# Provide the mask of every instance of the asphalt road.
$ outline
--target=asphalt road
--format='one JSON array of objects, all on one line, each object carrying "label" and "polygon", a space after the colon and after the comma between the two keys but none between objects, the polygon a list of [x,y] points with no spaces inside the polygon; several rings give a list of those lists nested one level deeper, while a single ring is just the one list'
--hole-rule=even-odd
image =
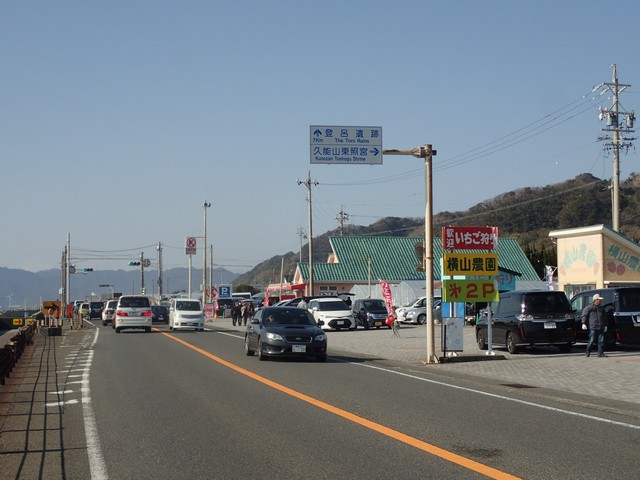
[{"label": "asphalt road", "polygon": [[[354,479],[424,478],[435,479],[517,478],[538,479],[635,479],[640,468],[640,421],[636,402],[538,385],[536,380],[559,375],[563,368],[552,367],[545,372],[535,366],[538,361],[554,362],[558,365],[590,361],[601,369],[616,368],[616,355],[603,359],[585,359],[579,348],[566,357],[544,350],[505,360],[468,362],[426,366],[420,362],[424,341],[421,328],[403,328],[399,340],[386,331],[329,332],[329,359],[325,362],[278,360],[263,362],[243,354],[243,328],[232,327],[227,319],[217,319],[203,332],[171,332],[163,325],[150,334],[127,331],[117,334],[111,328],[100,326],[69,334],[47,344],[67,358],[55,367],[63,378],[55,389],[67,391],[61,404],[44,406],[61,423],[49,435],[64,440],[65,476],[46,477],[58,449],[33,446],[28,457],[16,449],[0,454],[0,463],[14,467],[27,459],[47,459],[22,469],[23,476],[15,476],[13,469],[0,469],[0,478],[174,479],[186,476],[191,479],[263,478]],[[527,372],[527,384],[515,388],[507,378],[511,370]],[[474,374],[475,369],[502,370],[502,378]],[[32,401],[29,408],[40,415],[42,406]],[[76,398],[77,384],[81,386],[81,398]],[[41,436],[42,427],[30,433]],[[3,429],[4,440],[12,434]],[[40,471],[44,476],[29,476]]]}]

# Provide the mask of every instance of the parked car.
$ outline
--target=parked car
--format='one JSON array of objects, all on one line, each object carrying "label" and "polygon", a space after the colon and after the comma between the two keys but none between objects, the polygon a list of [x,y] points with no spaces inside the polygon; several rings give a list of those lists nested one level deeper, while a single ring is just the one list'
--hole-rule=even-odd
[{"label": "parked car", "polygon": [[117,304],[117,300],[115,299],[113,300],[108,300],[106,303],[101,315],[102,317],[102,323],[104,327],[109,323],[113,323],[113,318]]},{"label": "parked car", "polygon": [[322,297],[314,298],[308,301],[308,308],[317,322],[322,322],[321,329],[332,329],[339,330],[344,329],[355,330],[356,326],[355,318],[351,310],[343,300],[337,297]]},{"label": "parked car", "polygon": [[384,299],[359,299],[353,302],[352,311],[356,321],[356,327],[361,325],[364,329],[385,327],[390,328],[385,322],[389,315],[387,309]]},{"label": "parked car", "polygon": [[169,319],[169,309],[164,305],[151,305],[152,313],[152,322],[163,323],[168,323]]},{"label": "parked car", "polygon": [[117,334],[126,329],[142,329],[150,333],[152,324],[152,312],[149,298],[145,296],[129,295],[119,297],[117,305],[113,325]]},{"label": "parked car", "polygon": [[103,309],[104,309],[104,302],[102,301],[92,301],[90,302],[89,303],[89,319],[100,318],[101,318]]},{"label": "parked car", "polygon": [[257,310],[247,327],[245,334],[244,350],[246,355],[251,356],[257,353],[260,360],[265,360],[271,357],[293,356],[298,357],[312,357],[319,361],[325,361],[327,357],[327,336],[318,325],[313,317],[308,311],[295,307],[265,307]]},{"label": "parked car", "polygon": [[199,300],[195,299],[177,298],[173,298],[169,310],[169,330],[192,329],[199,331],[204,331],[204,314]]},{"label": "parked car", "polygon": [[[396,310],[397,319],[402,323],[418,324],[419,325],[426,323],[426,297],[419,297]],[[435,297],[432,302],[434,322],[440,322],[442,317],[441,304],[441,297]]]},{"label": "parked car", "polygon": [[640,345],[640,287],[611,287],[613,288],[597,289],[580,292],[571,299],[571,306],[575,313],[576,327],[576,341],[586,343],[588,339],[588,331],[581,330],[581,311],[592,302],[593,294],[598,294],[603,298],[601,305],[604,309],[607,320],[607,331],[605,335],[605,345],[609,348],[613,347],[616,343],[634,345]]},{"label": "parked car", "polygon": [[[558,347],[561,352],[569,352],[574,342],[576,333],[574,315],[566,295],[561,291],[512,291],[500,294],[500,301],[491,303],[492,315],[492,345],[506,346],[509,353],[513,354],[517,352],[520,347],[527,347],[553,345]],[[482,350],[487,350],[488,328],[488,315],[483,315],[477,320],[475,328],[478,347]]]},{"label": "parked car", "polygon": [[81,319],[89,319],[90,307],[89,302],[82,302],[78,308],[78,314]]}]

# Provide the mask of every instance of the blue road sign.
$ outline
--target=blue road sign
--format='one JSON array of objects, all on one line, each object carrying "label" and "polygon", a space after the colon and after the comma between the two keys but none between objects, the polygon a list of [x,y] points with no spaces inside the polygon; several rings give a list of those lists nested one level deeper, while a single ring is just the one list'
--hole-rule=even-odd
[{"label": "blue road sign", "polygon": [[310,126],[310,164],[382,164],[382,127],[324,126]]}]

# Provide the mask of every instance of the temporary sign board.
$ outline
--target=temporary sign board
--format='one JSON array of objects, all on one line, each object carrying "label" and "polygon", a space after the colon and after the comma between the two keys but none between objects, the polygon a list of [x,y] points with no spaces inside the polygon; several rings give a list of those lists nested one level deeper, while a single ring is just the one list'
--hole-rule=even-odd
[{"label": "temporary sign board", "polygon": [[442,244],[444,250],[497,250],[498,234],[498,228],[489,226],[479,227],[472,226],[470,227],[446,226],[442,228]]},{"label": "temporary sign board", "polygon": [[327,126],[310,126],[310,164],[382,164],[382,127]]},{"label": "temporary sign board", "polygon": [[491,279],[485,279],[463,280],[456,279],[446,280],[442,280],[442,302],[470,302],[474,303],[481,302],[491,302],[499,300],[499,292],[495,280]]},{"label": "temporary sign board", "polygon": [[197,243],[195,237],[186,237],[185,240],[185,251],[186,255],[195,255],[196,253],[196,247]]},{"label": "temporary sign board", "polygon": [[451,253],[445,252],[443,255],[443,274],[449,276],[494,276],[498,275],[498,255],[495,253]]}]

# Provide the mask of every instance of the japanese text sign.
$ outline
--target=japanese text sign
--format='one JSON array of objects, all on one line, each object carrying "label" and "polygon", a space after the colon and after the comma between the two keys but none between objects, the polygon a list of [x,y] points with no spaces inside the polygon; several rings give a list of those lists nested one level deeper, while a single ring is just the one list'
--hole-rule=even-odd
[{"label": "japanese text sign", "polygon": [[442,302],[493,302],[499,300],[499,292],[496,284],[494,280],[443,280],[442,285]]},{"label": "japanese text sign", "polygon": [[444,250],[497,250],[498,232],[498,228],[486,226],[484,227],[468,227],[446,226],[442,228],[442,244]]},{"label": "japanese text sign", "polygon": [[498,276],[498,254],[494,253],[443,253],[443,274],[450,276]]}]

